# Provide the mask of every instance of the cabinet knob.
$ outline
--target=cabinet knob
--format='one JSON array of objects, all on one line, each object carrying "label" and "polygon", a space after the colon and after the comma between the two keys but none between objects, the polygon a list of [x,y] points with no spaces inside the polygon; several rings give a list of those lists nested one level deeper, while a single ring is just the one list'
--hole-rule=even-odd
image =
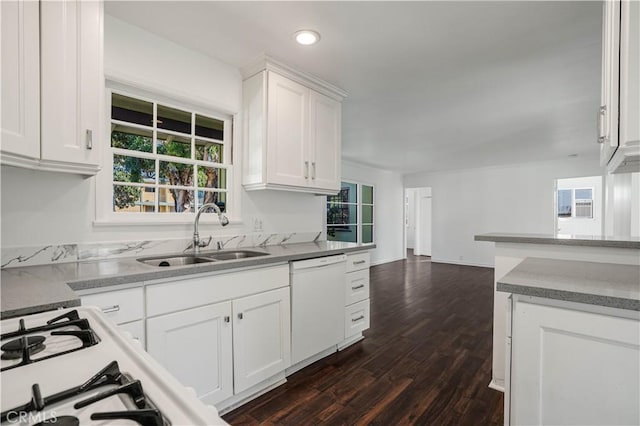
[{"label": "cabinet knob", "polygon": [[230,317],[228,316],[224,316],[224,322],[229,323],[230,321]]},{"label": "cabinet knob", "polygon": [[243,319],[243,313],[239,313],[238,316],[239,319]]},{"label": "cabinet knob", "polygon": [[352,318],[352,322],[357,322],[364,319],[365,318],[362,314],[361,316],[354,318]]},{"label": "cabinet knob", "polygon": [[306,161],[304,163],[304,175],[305,179],[308,179],[309,177],[309,163],[310,162]]},{"label": "cabinet knob", "polygon": [[316,162],[312,162],[312,179],[315,180],[316,178]]}]

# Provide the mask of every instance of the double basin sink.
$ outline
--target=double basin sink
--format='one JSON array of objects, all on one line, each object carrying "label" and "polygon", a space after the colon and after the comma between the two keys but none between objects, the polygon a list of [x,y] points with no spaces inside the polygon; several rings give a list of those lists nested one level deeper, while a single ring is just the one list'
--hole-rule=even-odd
[{"label": "double basin sink", "polygon": [[189,254],[170,256],[156,256],[137,259],[140,262],[148,265],[160,267],[169,267],[190,265],[223,261],[235,260],[263,256],[267,256],[269,253],[249,250],[232,250],[227,251],[209,252],[194,254]]}]

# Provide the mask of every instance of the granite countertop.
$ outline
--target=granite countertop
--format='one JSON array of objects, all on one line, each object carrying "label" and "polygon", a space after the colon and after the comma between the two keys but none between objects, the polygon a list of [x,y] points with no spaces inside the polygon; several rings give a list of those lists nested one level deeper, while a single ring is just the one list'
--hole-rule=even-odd
[{"label": "granite countertop", "polygon": [[[315,242],[247,248],[245,250],[262,251],[269,255],[242,259],[163,268],[144,264],[137,261],[137,257],[53,264],[36,266],[8,268],[1,270],[0,289],[1,293],[0,306],[0,319],[29,314],[64,307],[80,306],[80,299],[75,291],[195,274],[279,263],[371,249],[375,248],[376,244],[360,244],[330,241]],[[165,256],[178,255],[185,253],[169,253]]]},{"label": "granite countertop", "polygon": [[561,260],[540,258],[527,258],[497,282],[497,291],[532,296],[631,310],[640,311],[640,266],[590,262]]},{"label": "granite countertop", "polygon": [[495,233],[475,235],[475,241],[481,241],[511,243],[544,244],[579,246],[605,247],[620,248],[640,249],[640,237],[602,236],[590,236],[554,234]]}]

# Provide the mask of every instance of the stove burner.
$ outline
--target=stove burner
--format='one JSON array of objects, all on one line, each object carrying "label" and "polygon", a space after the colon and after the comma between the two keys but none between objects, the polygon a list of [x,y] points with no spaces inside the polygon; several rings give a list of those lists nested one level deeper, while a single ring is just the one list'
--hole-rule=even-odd
[{"label": "stove burner", "polygon": [[13,340],[1,346],[0,348],[3,352],[0,358],[6,360],[21,359],[25,349],[26,348],[31,356],[44,350],[46,346],[42,343],[46,340],[44,336],[30,336]]},{"label": "stove burner", "polygon": [[61,426],[79,426],[79,419],[73,416],[60,416],[56,417],[52,417],[34,425],[35,426],[41,426],[53,424]]}]

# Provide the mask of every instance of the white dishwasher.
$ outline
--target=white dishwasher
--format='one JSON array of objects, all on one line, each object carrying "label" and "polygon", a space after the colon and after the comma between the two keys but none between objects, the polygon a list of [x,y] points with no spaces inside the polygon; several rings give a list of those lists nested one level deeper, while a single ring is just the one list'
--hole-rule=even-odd
[{"label": "white dishwasher", "polygon": [[346,260],[346,255],[337,255],[307,260],[291,262],[290,272],[291,276],[292,336],[292,366],[336,345],[344,339],[344,312]]}]

